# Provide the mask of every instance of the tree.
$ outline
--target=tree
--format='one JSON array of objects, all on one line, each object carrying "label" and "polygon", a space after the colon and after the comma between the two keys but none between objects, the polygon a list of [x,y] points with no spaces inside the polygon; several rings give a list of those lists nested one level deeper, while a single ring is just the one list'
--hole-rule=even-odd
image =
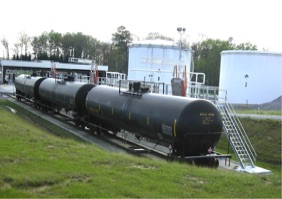
[{"label": "tree", "polygon": [[91,36],[82,34],[83,33],[79,32],[77,33],[66,33],[62,38],[62,48],[64,60],[65,62],[66,60],[67,63],[68,57],[73,57],[89,59],[95,60],[96,54],[98,54],[98,49],[100,46],[100,42],[96,39]]},{"label": "tree", "polygon": [[256,46],[248,42],[249,43],[242,43],[237,45],[232,43],[233,38],[229,37],[228,41],[221,40],[207,39],[201,42],[195,43],[192,46],[192,50],[194,50],[195,70],[195,72],[201,72],[205,73],[206,77],[206,84],[214,86],[219,86],[220,64],[221,57],[220,53],[225,50],[256,50]]},{"label": "tree", "polygon": [[19,38],[19,42],[21,49],[21,57],[23,54],[23,47],[24,49],[24,55],[27,56],[28,52],[27,53],[30,41],[30,38],[26,33],[22,32],[18,35],[20,35]]},{"label": "tree", "polygon": [[35,57],[35,59],[40,59],[44,60],[49,59],[49,54],[48,56],[49,51],[49,47],[48,45],[49,41],[49,37],[47,32],[43,32],[40,36],[36,37],[38,36],[33,37],[31,44],[32,45]]},{"label": "tree", "polygon": [[173,41],[173,39],[169,37],[168,37],[156,32],[153,32],[149,33],[146,37],[146,39],[150,40],[161,39],[162,40]]},{"label": "tree", "polygon": [[257,46],[252,44],[249,42],[245,43],[243,43],[236,45],[235,45],[234,49],[237,50],[257,50]]},{"label": "tree", "polygon": [[112,49],[112,45],[109,43],[102,42],[97,49],[96,59],[96,63],[102,65],[109,65],[111,56]]},{"label": "tree", "polygon": [[62,51],[62,34],[57,32],[54,32],[52,29],[48,34],[49,51],[49,55],[51,60],[58,61],[60,61],[60,59]]},{"label": "tree", "polygon": [[206,77],[206,84],[213,86],[218,86],[219,84],[220,64],[220,60],[221,58],[220,53],[224,50],[231,50],[232,48],[229,42],[227,41],[223,41],[218,39],[216,40],[211,39],[207,39],[201,42],[195,43],[192,46],[192,50],[194,50],[195,68],[195,72],[201,72],[205,73]]},{"label": "tree", "polygon": [[79,32],[75,34],[73,34],[73,41],[74,53],[74,57],[80,58],[84,58],[84,49],[87,43],[87,39],[85,35],[83,33]]},{"label": "tree", "polygon": [[113,44],[111,51],[111,60],[109,60],[109,67],[110,67],[115,71],[126,73],[127,73],[128,69],[128,56],[129,58],[128,51],[128,45],[132,42],[132,38],[131,33],[123,26],[121,26],[117,28],[117,32],[113,34],[112,35],[112,46]]},{"label": "tree", "polygon": [[[20,45],[17,43],[14,44],[14,50],[13,48],[14,53],[13,58],[14,56],[16,60],[17,59],[18,59],[19,55],[19,49]],[[17,58],[16,58],[16,57],[17,57]]]},{"label": "tree", "polygon": [[68,61],[68,57],[70,57],[74,56],[73,51],[74,53],[74,43],[73,39],[74,41],[73,34],[71,33],[67,33],[63,35],[62,40],[62,48],[63,52],[64,62],[67,62]]},{"label": "tree", "polygon": [[1,41],[3,46],[4,46],[4,47],[6,51],[6,59],[9,59],[9,41],[8,43],[7,39],[3,38]]}]

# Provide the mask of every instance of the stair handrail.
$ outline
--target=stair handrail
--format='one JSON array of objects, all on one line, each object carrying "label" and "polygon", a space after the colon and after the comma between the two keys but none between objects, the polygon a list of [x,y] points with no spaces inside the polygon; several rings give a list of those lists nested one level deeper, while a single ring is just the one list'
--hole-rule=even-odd
[{"label": "stair handrail", "polygon": [[[227,115],[229,119],[233,126],[235,126],[236,129],[234,130],[237,130],[238,134],[236,134],[237,138],[239,138],[243,144],[242,147],[244,148],[245,152],[248,156],[249,161],[250,159],[251,165],[253,168],[254,166],[254,162],[256,161],[256,157],[257,155],[254,148],[249,139],[233,107],[231,103],[228,103],[226,96],[224,102],[225,103],[220,103],[219,100],[218,95],[217,97],[216,104],[219,105],[220,111],[226,115]],[[237,152],[233,143],[231,141],[231,145],[241,163],[241,167],[245,167],[244,163],[243,163],[241,158]],[[228,139],[230,143],[230,135],[227,129],[225,129],[225,131],[228,135]]]},{"label": "stair handrail", "polygon": [[235,124],[238,129],[240,134],[242,135],[244,143],[247,148],[247,153],[249,153],[252,162],[255,162],[256,160],[257,153],[256,153],[254,148],[248,137],[248,136],[242,125],[242,124],[239,119],[238,116],[235,111],[234,108],[231,103],[226,102],[226,103],[229,113],[231,113],[232,117],[231,119]]}]

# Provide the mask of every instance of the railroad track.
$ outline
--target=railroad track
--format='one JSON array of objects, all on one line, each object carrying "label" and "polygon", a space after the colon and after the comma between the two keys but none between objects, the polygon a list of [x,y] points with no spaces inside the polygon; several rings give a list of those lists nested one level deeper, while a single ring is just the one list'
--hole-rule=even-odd
[{"label": "railroad track", "polygon": [[[11,101],[21,106],[27,106],[23,108],[25,108],[32,112],[36,115],[47,120],[54,120],[54,124],[68,131],[78,137],[99,147],[109,151],[115,152],[128,153],[153,159],[171,160],[182,161],[180,162],[186,161],[190,162],[190,158],[197,158],[196,156],[190,157],[184,157],[184,158],[168,156],[169,152],[168,148],[164,147],[163,148],[159,145],[152,143],[145,139],[136,139],[134,135],[127,132],[119,133],[114,136],[110,134],[102,133],[101,136],[90,134],[88,130],[76,126],[68,114],[64,113],[50,115],[43,111],[36,108],[31,101],[23,101],[19,102],[13,94],[9,93],[0,93],[2,95],[7,95]],[[231,155],[225,156],[227,155],[216,154],[219,156],[215,157],[219,160],[219,169],[223,169],[232,170],[238,165],[236,162],[230,161]],[[206,158],[215,158],[210,156],[206,156]],[[229,158],[229,163],[225,160]]]},{"label": "railroad track", "polygon": [[[145,139],[138,139],[132,134],[128,132],[123,131],[120,133],[115,134],[107,133],[103,133],[100,135],[91,134],[87,128],[82,129],[82,128],[76,126],[71,117],[71,113],[62,112],[56,113],[50,113],[48,114],[42,110],[36,109],[31,101],[18,101],[14,95],[10,94],[3,94],[8,97],[10,101],[30,111],[34,114],[49,121],[58,126],[61,127],[63,122],[67,127],[64,129],[88,142],[96,145],[106,150],[111,151],[129,153],[134,155],[139,156],[145,157],[153,159],[159,159],[168,160],[167,156],[168,148],[160,146],[156,146],[156,144],[150,142]],[[163,150],[158,150],[160,148]]]}]

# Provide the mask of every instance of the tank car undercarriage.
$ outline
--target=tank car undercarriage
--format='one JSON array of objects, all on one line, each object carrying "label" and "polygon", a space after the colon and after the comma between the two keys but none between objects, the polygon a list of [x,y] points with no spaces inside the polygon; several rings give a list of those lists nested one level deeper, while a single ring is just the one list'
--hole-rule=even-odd
[{"label": "tank car undercarriage", "polygon": [[[149,138],[146,138],[141,135],[135,134],[133,133],[137,140],[135,144],[138,144],[142,139],[146,139],[148,141],[154,144],[154,146],[159,145],[161,145],[167,147],[169,152],[167,154],[167,159],[181,162],[185,162],[189,164],[200,166],[207,166],[212,168],[216,168],[219,166],[219,162],[218,158],[231,158],[231,156],[229,155],[222,155],[212,151],[207,152],[207,154],[195,155],[187,156],[181,155],[180,151],[182,150],[181,148],[177,147],[177,144],[175,144],[165,143],[160,140],[153,140]],[[86,116],[87,117],[82,117],[76,116],[74,120],[76,126],[83,129],[87,128],[89,133],[95,135],[99,135],[99,136],[103,134],[117,135],[118,133],[125,132],[125,131],[119,128],[118,128],[107,126],[100,124],[95,124]],[[173,148],[171,147],[174,146]]]}]

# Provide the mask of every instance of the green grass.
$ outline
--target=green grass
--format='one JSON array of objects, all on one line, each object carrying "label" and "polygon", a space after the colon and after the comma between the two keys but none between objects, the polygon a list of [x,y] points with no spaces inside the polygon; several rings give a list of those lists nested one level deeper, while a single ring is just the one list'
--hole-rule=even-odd
[{"label": "green grass", "polygon": [[[0,197],[5,198],[16,198],[20,197],[31,198],[65,198],[69,197],[130,198],[202,198],[206,197],[213,198],[281,198],[281,165],[273,166],[273,175],[255,175],[222,170],[197,167],[179,163],[153,160],[122,154],[107,152],[95,146],[67,136],[58,136],[62,131],[49,125],[47,130],[27,119],[23,111],[11,104],[17,111],[15,115],[1,105],[8,102],[0,101]],[[272,165],[265,163],[268,167]]]},{"label": "green grass", "polygon": [[12,101],[4,100],[0,101],[0,106],[2,101],[2,107],[7,107],[15,109],[17,111],[17,115],[22,117],[23,118],[24,118],[30,122],[34,125],[38,126],[38,127],[53,133],[63,138],[69,138],[77,140],[81,140],[75,136],[71,134],[67,131],[55,125],[54,125],[50,122],[45,120],[38,116],[33,114],[28,110],[11,102]]},{"label": "green grass", "polygon": [[278,111],[262,110],[246,109],[239,109],[235,111],[237,112],[235,113],[240,114],[250,114],[265,115],[280,115],[280,116],[282,115],[282,111]]},{"label": "green grass", "polygon": [[[245,130],[253,146],[257,153],[257,158],[258,164],[265,162],[275,166],[276,165],[281,166],[281,149],[282,151],[281,142],[281,121],[278,120],[262,119],[240,118],[241,123]],[[227,151],[228,142],[226,136],[222,135],[221,139],[217,147],[222,152],[226,153]]]}]

